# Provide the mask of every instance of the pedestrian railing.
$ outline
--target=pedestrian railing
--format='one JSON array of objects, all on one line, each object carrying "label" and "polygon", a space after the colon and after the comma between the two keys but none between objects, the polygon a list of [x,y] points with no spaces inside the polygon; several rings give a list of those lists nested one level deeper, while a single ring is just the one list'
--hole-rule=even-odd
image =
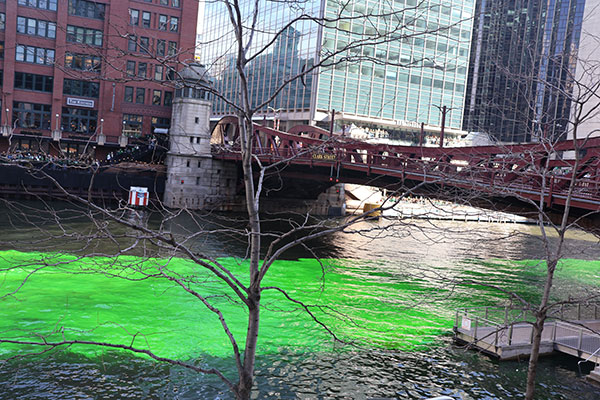
[{"label": "pedestrian railing", "polygon": [[[502,346],[531,345],[533,341],[534,330],[532,324],[535,320],[532,312],[527,309],[509,306],[505,307],[480,307],[466,308],[457,310],[454,325],[454,331],[472,339],[475,345],[492,345],[497,348]],[[545,343],[552,343],[555,349],[589,359],[596,357],[595,361],[600,361],[600,320],[596,317],[600,316],[600,305],[593,304],[580,304],[566,305],[548,314],[548,318],[544,325],[541,341]]]}]

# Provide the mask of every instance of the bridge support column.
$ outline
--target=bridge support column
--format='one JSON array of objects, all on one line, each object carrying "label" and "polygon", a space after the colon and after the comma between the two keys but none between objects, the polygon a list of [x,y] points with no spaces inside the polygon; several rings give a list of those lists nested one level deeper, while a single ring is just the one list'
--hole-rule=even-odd
[{"label": "bridge support column", "polygon": [[172,208],[202,209],[231,210],[235,208],[234,204],[238,174],[236,164],[224,162],[207,157],[192,156],[182,157],[169,157],[168,174],[165,189],[164,201],[166,206]]}]

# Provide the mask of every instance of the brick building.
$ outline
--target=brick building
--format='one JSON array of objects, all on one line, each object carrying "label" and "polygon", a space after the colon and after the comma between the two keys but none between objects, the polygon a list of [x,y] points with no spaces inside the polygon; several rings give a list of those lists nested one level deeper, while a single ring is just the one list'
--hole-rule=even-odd
[{"label": "brick building", "polygon": [[0,0],[0,80],[2,84],[0,152],[11,150],[37,150],[74,155],[95,151],[94,158],[103,158],[111,151],[138,137],[169,127],[173,92],[169,81],[182,66],[181,62],[193,59],[195,43],[198,1],[192,0]]}]

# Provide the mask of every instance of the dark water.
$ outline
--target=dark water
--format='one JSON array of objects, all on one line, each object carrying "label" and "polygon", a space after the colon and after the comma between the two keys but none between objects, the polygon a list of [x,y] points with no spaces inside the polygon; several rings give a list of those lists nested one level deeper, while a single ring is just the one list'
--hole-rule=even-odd
[{"label": "dark water", "polygon": [[[273,270],[272,280],[306,301],[332,306],[358,321],[358,326],[332,319],[327,321],[344,339],[359,340],[360,348],[337,345],[317,326],[294,309],[282,309],[278,299],[266,297],[257,364],[257,383],[254,398],[359,399],[383,398],[420,399],[446,394],[457,399],[522,399],[527,362],[498,362],[483,355],[456,347],[451,340],[452,316],[458,306],[493,305],[505,300],[503,294],[486,287],[450,287],[453,278],[470,278],[504,286],[534,300],[539,292],[541,271],[508,261],[539,259],[543,254],[537,229],[532,226],[420,221],[389,224],[383,221],[363,224],[350,233],[332,235],[311,244],[312,253],[300,249],[289,253]],[[33,332],[48,330],[58,319],[73,332],[81,332],[109,321],[149,333],[160,328],[162,333],[147,336],[152,349],[168,356],[194,360],[200,365],[218,367],[234,380],[235,368],[219,329],[205,322],[196,304],[160,284],[130,287],[128,282],[53,272],[30,282],[19,297],[0,300],[0,333],[9,336],[16,328]],[[6,361],[0,364],[0,399],[231,399],[225,385],[215,377],[205,376],[124,353],[72,348],[24,358],[24,350],[0,346],[0,354]],[[578,260],[565,264],[558,272],[555,297],[566,297],[584,290],[596,291],[600,283],[599,248],[596,239],[578,232],[567,239],[566,256]],[[600,390],[584,382],[577,372],[577,359],[564,356],[543,359],[539,371],[538,399],[600,399]],[[25,228],[22,221],[3,222],[4,226],[20,227],[1,231],[0,266],[50,254],[51,244],[45,241],[27,249],[19,244],[42,238],[49,232]],[[196,239],[193,244],[232,264],[246,253],[243,241],[234,235],[217,234]],[[232,320],[242,324],[244,317],[234,305],[220,304]],[[3,274],[2,295],[19,279],[15,271]],[[113,326],[100,333],[118,342],[120,329]],[[172,231],[194,230],[184,220]],[[75,220],[78,232],[90,228],[85,221]],[[321,278],[321,266],[313,256],[323,257],[326,273]],[[372,231],[374,223],[387,229]],[[189,268],[182,261],[176,268]],[[215,226],[224,220],[211,220]]]}]

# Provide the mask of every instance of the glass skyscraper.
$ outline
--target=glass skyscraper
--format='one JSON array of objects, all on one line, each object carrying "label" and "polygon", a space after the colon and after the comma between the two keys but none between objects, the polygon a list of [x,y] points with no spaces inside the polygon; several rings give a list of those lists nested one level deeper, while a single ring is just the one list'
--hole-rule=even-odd
[{"label": "glass skyscraper", "polygon": [[[414,131],[422,122],[432,129],[440,124],[441,114],[437,106],[447,106],[446,127],[461,129],[470,49],[474,0],[342,0],[279,2],[259,0],[260,11],[251,49],[247,54],[251,61],[247,70],[252,104],[257,105],[267,102],[258,117],[276,118],[293,123],[324,123],[330,119],[330,110],[336,109],[336,120],[341,124],[369,125],[393,132]],[[239,83],[235,68],[235,43],[227,11],[219,1],[206,3],[201,59],[211,73],[217,89],[227,100],[214,99],[214,117],[233,114],[231,103],[239,104]],[[255,2],[242,2],[247,27],[252,23],[250,10]],[[290,78],[304,71],[312,72],[287,84]],[[317,63],[325,64],[313,70]],[[274,35],[283,29],[282,35]]]},{"label": "glass skyscraper", "polygon": [[564,137],[567,129],[570,110],[569,94],[572,89],[585,0],[478,0],[475,11],[473,39],[464,123],[464,130],[485,132],[504,142],[525,142],[547,137],[557,138]]}]

